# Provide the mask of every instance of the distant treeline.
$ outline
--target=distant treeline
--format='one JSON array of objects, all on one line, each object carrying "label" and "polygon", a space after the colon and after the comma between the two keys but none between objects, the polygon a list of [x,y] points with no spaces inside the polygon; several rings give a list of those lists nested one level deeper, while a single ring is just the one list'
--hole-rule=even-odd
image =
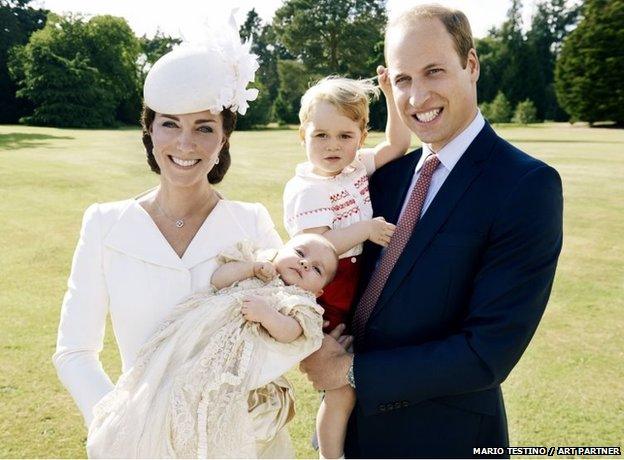
[{"label": "distant treeline", "polygon": [[[136,37],[124,18],[109,16],[60,15],[32,7],[31,0],[0,0],[0,123],[23,123],[39,125],[95,128],[137,123],[141,107],[141,88],[149,66],[180,41],[158,32],[153,38]],[[521,16],[522,0],[513,0],[506,20],[475,43],[482,67],[477,89],[482,111],[490,121],[527,123],[546,120],[599,122],[608,121],[624,124],[624,0],[586,0],[582,4],[561,0],[538,0],[530,26],[523,27]],[[261,64],[255,83],[261,94],[245,116],[238,119],[242,129],[274,123],[296,123],[300,97],[313,81],[330,74],[366,79],[374,75],[376,66],[383,63],[383,32],[387,21],[385,0],[285,0],[270,23],[264,23],[252,8],[240,30],[242,38],[251,39]],[[385,103],[381,100],[371,104],[371,127],[382,130],[385,123]]]}]

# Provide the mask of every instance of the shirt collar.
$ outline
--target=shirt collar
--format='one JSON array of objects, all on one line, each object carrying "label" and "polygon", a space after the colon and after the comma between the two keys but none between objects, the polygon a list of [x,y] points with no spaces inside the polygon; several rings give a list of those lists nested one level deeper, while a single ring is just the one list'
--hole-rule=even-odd
[{"label": "shirt collar", "polygon": [[[486,123],[479,109],[477,113],[472,122],[464,130],[441,149],[437,154],[441,164],[450,172],[473,141]],[[430,154],[435,153],[431,148],[430,144],[422,144],[423,151],[414,171],[419,172],[425,160]]]}]

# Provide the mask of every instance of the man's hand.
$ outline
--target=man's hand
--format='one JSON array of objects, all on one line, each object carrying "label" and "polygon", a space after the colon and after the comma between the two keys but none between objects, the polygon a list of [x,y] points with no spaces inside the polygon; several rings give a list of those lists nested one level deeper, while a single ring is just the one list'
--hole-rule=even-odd
[{"label": "man's hand", "polygon": [[275,309],[271,307],[265,299],[259,296],[250,295],[244,298],[241,308],[241,312],[245,320],[252,322],[256,322],[261,323],[267,319],[267,318],[276,313]]},{"label": "man's hand", "polygon": [[351,340],[347,338],[341,339],[341,335],[345,328],[344,324],[340,324],[332,331],[324,337],[321,348],[300,363],[300,370],[306,374],[316,390],[331,390],[348,385],[347,376],[348,371],[353,359],[353,354],[346,352],[344,343]]},{"label": "man's hand", "polygon": [[253,268],[254,276],[261,280],[261,281],[266,283],[270,281],[276,277],[277,273],[275,267],[269,262],[255,262]]}]

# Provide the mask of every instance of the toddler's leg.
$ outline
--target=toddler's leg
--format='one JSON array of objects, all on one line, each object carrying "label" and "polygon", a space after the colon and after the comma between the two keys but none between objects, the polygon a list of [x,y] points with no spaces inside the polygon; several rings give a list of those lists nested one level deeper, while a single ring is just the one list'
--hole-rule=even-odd
[{"label": "toddler's leg", "polygon": [[339,458],[344,456],[344,444],[348,420],[355,404],[355,396],[353,391],[348,385],[339,389],[327,391],[319,409],[317,416],[317,433],[319,445],[320,458]]}]

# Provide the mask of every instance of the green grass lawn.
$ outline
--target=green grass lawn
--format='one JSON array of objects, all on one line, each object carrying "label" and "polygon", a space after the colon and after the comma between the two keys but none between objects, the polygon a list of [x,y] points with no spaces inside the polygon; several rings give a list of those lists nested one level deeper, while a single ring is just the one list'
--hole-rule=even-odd
[{"label": "green grass lawn", "polygon": [[[127,199],[157,184],[158,179],[146,166],[139,130],[100,131],[0,126],[0,261],[0,457],[83,457],[86,433],[72,399],[58,381],[50,359],[54,351],[60,307],[83,212],[90,203]],[[565,240],[553,293],[543,321],[525,355],[504,385],[512,446],[537,446],[622,445],[624,422],[624,140],[623,130],[593,129],[556,123],[526,127],[497,127],[498,132],[515,145],[556,167],[563,177],[565,200]],[[305,158],[295,130],[235,132],[232,141],[233,166],[219,189],[229,198],[265,203],[284,237],[280,195],[296,164]],[[319,396],[296,370],[289,373],[297,389],[298,413],[290,428],[299,457],[315,457],[308,444]],[[102,361],[115,380],[120,370],[114,339],[109,326]],[[368,141],[373,144],[381,135],[373,134]]]}]

